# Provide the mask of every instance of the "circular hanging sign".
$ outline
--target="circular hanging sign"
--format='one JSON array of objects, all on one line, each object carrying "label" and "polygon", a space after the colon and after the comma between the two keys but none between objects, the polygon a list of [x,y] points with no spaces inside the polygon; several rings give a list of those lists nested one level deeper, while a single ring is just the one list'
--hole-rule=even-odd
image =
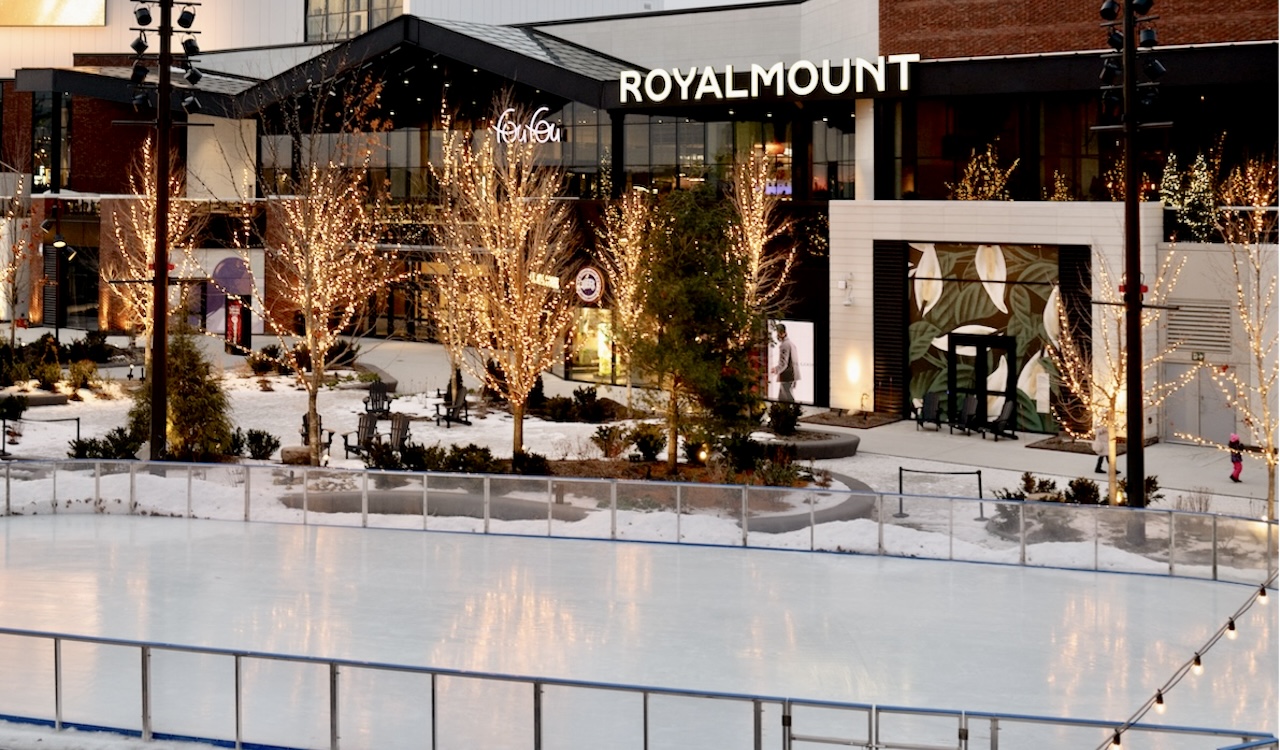
[{"label": "circular hanging sign", "polygon": [[600,271],[593,267],[584,267],[576,276],[575,285],[578,296],[584,303],[595,303],[601,299],[604,287],[603,278]]}]

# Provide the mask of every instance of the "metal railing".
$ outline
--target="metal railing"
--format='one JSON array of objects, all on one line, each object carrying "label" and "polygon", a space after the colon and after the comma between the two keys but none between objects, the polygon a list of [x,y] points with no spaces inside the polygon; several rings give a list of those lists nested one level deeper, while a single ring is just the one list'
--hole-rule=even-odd
[{"label": "metal railing", "polygon": [[870,493],[818,488],[788,488],[503,475],[419,473],[242,464],[194,464],[69,460],[5,462],[3,514],[118,513],[371,527],[452,530],[502,534],[792,549],[981,562],[1098,571],[1132,572],[1256,584],[1267,579],[1277,566],[1277,523],[1245,517],[1161,509],[1070,505],[1048,502]]},{"label": "metal railing", "polygon": [[[605,735],[612,744],[644,750],[676,740],[685,747],[781,747],[834,745],[882,750],[939,750],[1014,747],[1087,747],[1105,739],[1117,724],[1113,721],[791,699],[787,697],[687,690],[288,655],[0,628],[0,644],[27,657],[14,675],[21,675],[29,704],[24,714],[0,705],[0,719],[66,729],[110,731],[151,740],[194,740],[236,747],[308,748],[393,747],[592,747]],[[1127,729],[1126,739],[1138,744],[1151,736],[1195,741],[1195,747],[1276,747],[1276,738],[1268,733],[1244,730],[1136,724]],[[31,697],[33,686],[44,686],[43,700]],[[206,674],[192,673],[193,662]]]}]

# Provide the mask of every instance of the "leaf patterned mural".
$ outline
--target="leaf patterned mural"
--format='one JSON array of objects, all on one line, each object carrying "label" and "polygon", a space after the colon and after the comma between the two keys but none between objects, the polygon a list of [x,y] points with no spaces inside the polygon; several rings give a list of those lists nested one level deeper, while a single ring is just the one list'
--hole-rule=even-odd
[{"label": "leaf patterned mural", "polygon": [[[928,391],[945,393],[947,386],[947,338],[950,333],[1011,336],[1016,339],[1017,392],[1020,430],[1037,432],[1057,432],[1050,405],[1057,396],[1056,376],[1045,350],[1056,341],[1056,320],[1050,300],[1057,297],[1058,253],[1057,246],[941,243],[908,243],[909,346],[910,398],[918,405]],[[976,349],[972,347],[959,347],[956,380],[961,387],[974,387]],[[1000,352],[987,353],[988,389],[1003,388],[1009,363]],[[1004,393],[991,393],[988,398],[988,413],[996,413],[1004,402]]]}]

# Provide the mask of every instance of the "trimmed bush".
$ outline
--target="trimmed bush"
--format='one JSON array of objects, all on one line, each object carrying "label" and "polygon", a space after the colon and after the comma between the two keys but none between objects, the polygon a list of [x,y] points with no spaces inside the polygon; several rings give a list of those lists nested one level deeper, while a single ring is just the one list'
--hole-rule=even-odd
[{"label": "trimmed bush", "polygon": [[575,409],[575,421],[591,423],[599,423],[604,421],[605,417],[604,405],[598,399],[596,386],[586,386],[575,389],[573,393],[573,401]]},{"label": "trimmed bush", "polygon": [[453,446],[446,460],[446,470],[465,473],[498,473],[498,466],[489,448],[485,447],[480,447],[474,444],[469,444],[465,446]]},{"label": "trimmed bush", "polygon": [[1064,498],[1066,502],[1089,505],[1098,505],[1102,499],[1098,484],[1091,479],[1080,477],[1070,481],[1064,493]]},{"label": "trimmed bush", "polygon": [[246,361],[252,373],[257,376],[263,376],[268,374],[277,368],[277,363],[267,356],[264,350],[263,351],[250,352],[246,357]]},{"label": "trimmed bush", "polygon": [[656,461],[658,457],[667,446],[667,439],[661,425],[650,423],[641,423],[633,429],[630,436],[631,442],[635,444],[637,450],[645,461]]},{"label": "trimmed bush", "polygon": [[28,399],[24,396],[9,396],[0,401],[0,418],[10,421],[16,421],[21,419],[23,414],[28,407]]},{"label": "trimmed bush", "polygon": [[743,472],[753,469],[765,456],[764,446],[757,442],[752,440],[749,433],[741,430],[735,430],[722,440],[722,448],[734,472]]},{"label": "trimmed bush", "polygon": [[250,458],[258,460],[269,460],[281,445],[281,440],[276,436],[264,430],[251,429],[247,432],[246,445]]},{"label": "trimmed bush", "polygon": [[605,458],[612,459],[619,457],[631,443],[626,430],[618,425],[599,426],[589,440],[600,449]]},{"label": "trimmed bush", "polygon": [[123,427],[117,427],[109,431],[103,438],[97,439],[70,440],[68,458],[74,458],[109,460],[128,460],[135,459],[143,441],[132,435]]},{"label": "trimmed bush", "polygon": [[34,373],[34,377],[37,382],[37,387],[43,390],[54,391],[58,382],[62,380],[63,373],[61,367],[55,362],[46,362],[36,366]]},{"label": "trimmed bush", "polygon": [[529,453],[522,451],[518,451],[513,454],[511,465],[513,474],[531,476],[551,476],[552,472],[548,459],[544,456],[536,453]]},{"label": "trimmed bush", "polygon": [[98,373],[96,364],[92,361],[85,359],[73,363],[69,366],[67,380],[69,386],[73,389],[91,388],[98,382]]},{"label": "trimmed bush", "polygon": [[776,402],[769,406],[768,412],[770,427],[778,435],[790,436],[796,433],[799,419],[802,413],[800,405],[794,403]]}]

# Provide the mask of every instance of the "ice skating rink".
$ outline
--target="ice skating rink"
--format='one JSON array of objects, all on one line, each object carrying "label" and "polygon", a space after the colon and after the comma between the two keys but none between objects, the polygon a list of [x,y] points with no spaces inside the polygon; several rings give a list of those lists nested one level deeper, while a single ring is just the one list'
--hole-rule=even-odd
[{"label": "ice skating rink", "polygon": [[[1124,721],[1251,595],[1246,586],[1160,577],[813,553],[142,517],[63,515],[6,518],[0,525],[0,627],[250,651],[518,675],[825,700]],[[1168,697],[1169,711],[1145,722],[1277,732],[1277,596],[1238,621],[1239,638],[1220,641],[1206,657],[1204,675],[1186,677]],[[136,710],[136,683],[125,691],[101,689],[108,673],[138,669],[135,650],[67,643],[61,656],[64,681],[88,686],[64,689],[64,708],[107,725]],[[181,654],[156,659],[158,719],[175,706],[188,717],[208,712],[211,728],[226,711],[229,671],[210,657]],[[0,715],[45,717],[52,713],[51,645],[35,639],[0,635]],[[324,717],[328,676],[319,666],[255,666],[282,706],[316,701],[315,714]],[[325,747],[323,717],[301,731],[278,725],[277,708],[259,699],[247,707],[246,725],[270,743]],[[400,719],[423,710],[421,684],[400,689],[357,684],[349,690],[390,690],[384,705]],[[373,719],[348,722],[343,737],[371,738],[354,746],[384,747]],[[492,725],[501,712],[474,711]]]}]

